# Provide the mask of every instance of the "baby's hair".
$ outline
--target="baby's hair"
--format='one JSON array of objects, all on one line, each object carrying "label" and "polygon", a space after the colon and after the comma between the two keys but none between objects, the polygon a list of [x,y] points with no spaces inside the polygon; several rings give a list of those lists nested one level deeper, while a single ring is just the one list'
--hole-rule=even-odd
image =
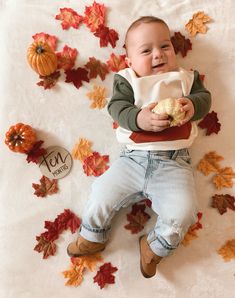
[{"label": "baby's hair", "polygon": [[133,22],[129,27],[127,30],[125,37],[125,47],[127,52],[127,45],[128,33],[132,30],[139,26],[140,24],[145,23],[160,23],[164,24],[167,28],[169,28],[165,21],[157,17],[151,16],[143,16]]}]

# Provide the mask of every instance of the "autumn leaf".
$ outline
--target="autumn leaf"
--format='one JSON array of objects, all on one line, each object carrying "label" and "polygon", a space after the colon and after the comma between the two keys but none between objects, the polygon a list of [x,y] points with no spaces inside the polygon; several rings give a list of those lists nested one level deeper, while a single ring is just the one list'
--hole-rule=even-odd
[{"label": "autumn leaf", "polygon": [[46,89],[50,89],[55,86],[60,76],[60,71],[55,71],[55,72],[47,76],[41,76],[40,74],[39,78],[41,79],[43,79],[36,84],[39,86],[40,86],[44,87],[45,91]]},{"label": "autumn leaf", "polygon": [[224,159],[223,157],[218,155],[215,151],[210,151],[212,152],[207,153],[200,161],[197,167],[197,169],[201,171],[203,174],[207,176],[209,173],[213,172],[218,173],[220,169],[220,166],[218,162]]},{"label": "autumn leaf", "polygon": [[214,208],[217,208],[219,212],[221,215],[227,212],[227,208],[231,209],[231,210],[235,211],[235,197],[228,194],[222,195],[224,194],[218,195],[220,194],[215,194],[212,198],[212,202],[211,206]]},{"label": "autumn leaf", "polygon": [[30,162],[39,163],[39,160],[42,155],[46,154],[46,149],[42,148],[40,148],[44,142],[45,141],[39,140],[41,141],[37,141],[33,146],[29,152],[27,152],[27,157],[26,159],[28,163]]},{"label": "autumn leaf", "polygon": [[235,259],[235,239],[231,239],[233,240],[229,240],[218,250],[218,254],[220,254],[223,258],[225,262],[232,261],[230,260]]},{"label": "autumn leaf", "polygon": [[62,22],[61,24],[63,29],[66,30],[67,30],[71,27],[78,29],[79,24],[83,21],[83,17],[77,13],[77,12],[70,8],[60,8],[60,14],[56,15],[55,19],[57,20],[61,20]]},{"label": "autumn leaf", "polygon": [[218,120],[217,113],[213,111],[212,112],[207,114],[204,118],[203,120],[198,123],[198,126],[203,129],[207,129],[206,131],[206,135],[208,136],[215,132],[217,135],[220,130],[221,125]]},{"label": "autumn leaf", "polygon": [[77,69],[69,69],[65,71],[66,77],[66,78],[65,82],[70,83],[70,82],[74,84],[74,86],[78,89],[82,86],[82,82],[84,81],[89,82],[88,73],[88,71],[86,69],[78,67]]},{"label": "autumn leaf", "polygon": [[113,129],[117,129],[119,126],[117,122],[113,122]]},{"label": "autumn leaf", "polygon": [[72,212],[69,209],[65,209],[64,212],[58,215],[54,222],[54,224],[58,225],[60,232],[60,234],[64,230],[70,229],[71,233],[75,233],[78,229],[80,227],[81,221],[79,217],[78,217]]},{"label": "autumn leaf", "polygon": [[48,33],[40,32],[42,33],[37,33],[31,37],[35,40],[33,41],[40,42],[38,41],[45,43],[47,43],[51,48],[51,49],[55,51],[56,50],[58,38],[56,36],[47,34]]},{"label": "autumn leaf", "polygon": [[107,74],[109,73],[108,66],[104,63],[103,63],[99,60],[98,60],[94,57],[90,57],[89,60],[85,66],[85,68],[89,70],[89,79],[96,78],[98,76],[100,77],[102,81],[105,79],[106,75]]},{"label": "autumn leaf", "polygon": [[206,33],[208,29],[206,25],[204,24],[211,21],[211,18],[202,11],[196,12],[193,16],[185,26],[185,29],[192,35],[190,36],[194,36],[198,33],[206,34],[204,33]]},{"label": "autumn leaf", "polygon": [[202,229],[202,223],[201,225],[200,221],[202,217],[202,213],[200,212],[199,211],[197,215],[198,219],[197,222],[190,227],[188,231],[185,235],[184,238],[181,243],[184,246],[188,246],[192,240],[196,239],[197,237],[198,239],[197,230]]},{"label": "autumn leaf", "polygon": [[65,285],[68,286],[74,286],[76,287],[80,285],[83,280],[83,272],[84,268],[83,267],[79,267],[75,265],[71,265],[70,269],[63,272],[64,277],[68,279]]},{"label": "autumn leaf", "polygon": [[94,109],[96,108],[100,109],[104,108],[107,103],[107,89],[105,87],[94,85],[92,91],[87,93],[88,98],[93,101],[90,107]]},{"label": "autumn leaf", "polygon": [[127,66],[125,59],[126,57],[126,55],[115,55],[113,52],[110,56],[110,58],[107,62],[107,64],[110,70],[114,72],[117,72],[128,67]]},{"label": "autumn leaf", "polygon": [[58,181],[55,179],[50,180],[50,179],[43,175],[40,180],[40,184],[38,184],[32,183],[32,186],[35,190],[34,194],[38,197],[46,197],[47,195],[51,195],[57,193],[58,191]]},{"label": "autumn leaf", "polygon": [[94,279],[94,284],[95,282],[99,284],[100,289],[104,288],[106,284],[114,284],[115,282],[115,277],[112,273],[116,272],[118,270],[115,266],[114,268],[110,262],[108,263],[106,263],[99,268],[99,270],[96,275],[93,279]]},{"label": "autumn leaf", "polygon": [[77,257],[72,257],[71,260],[72,264],[77,265],[75,266],[81,267],[85,269],[87,268],[90,271],[95,271],[98,262],[102,262],[103,260],[103,259],[100,253],[95,253],[95,254],[83,256]]},{"label": "autumn leaf", "polygon": [[113,48],[115,48],[117,40],[119,39],[119,36],[117,32],[113,29],[111,29],[103,25],[100,25],[97,30],[96,30],[94,34],[95,36],[100,38],[100,47],[106,47],[110,43]]},{"label": "autumn leaf", "polygon": [[73,149],[72,154],[73,158],[78,160],[83,161],[89,156],[92,155],[92,149],[91,151],[92,142],[84,138],[80,138],[78,143],[77,143]]},{"label": "autumn leaf", "polygon": [[150,218],[150,217],[147,213],[142,210],[141,211],[141,207],[137,207],[138,210],[136,212],[127,214],[127,220],[130,222],[124,226],[125,229],[130,230],[132,234],[136,234],[144,229],[144,226],[146,223]]},{"label": "autumn leaf", "polygon": [[84,173],[88,176],[96,176],[96,177],[101,175],[110,167],[106,164],[109,162],[109,157],[108,155],[104,155],[102,156],[97,152],[93,152],[93,154],[92,155],[87,157],[83,162],[83,167]]},{"label": "autumn leaf", "polygon": [[37,236],[36,239],[38,242],[38,243],[34,248],[34,250],[40,253],[43,252],[43,259],[47,259],[49,256],[53,256],[55,254],[56,250],[56,245],[53,241],[49,241],[47,240],[42,236]]},{"label": "autumn leaf", "polygon": [[213,178],[213,182],[218,190],[224,187],[231,188],[233,186],[233,182],[232,179],[235,178],[235,173],[231,167],[226,167],[224,168],[219,170],[219,171]]},{"label": "autumn leaf", "polygon": [[56,53],[57,57],[57,61],[58,63],[57,68],[59,69],[63,68],[61,69],[67,70],[72,69],[75,64],[75,62],[78,52],[76,48],[71,48],[66,45],[65,45],[62,52],[60,52]]},{"label": "autumn leaf", "polygon": [[182,57],[184,57],[186,56],[188,51],[191,50],[192,50],[192,44],[190,40],[185,38],[180,32],[174,32],[174,36],[171,37],[171,39],[176,55],[179,51],[181,53]]},{"label": "autumn leaf", "polygon": [[96,3],[95,0],[92,5],[93,6],[86,6],[85,9],[85,13],[84,11],[85,16],[83,21],[87,26],[90,30],[91,32],[95,32],[98,28],[100,25],[104,25],[105,22],[106,8],[103,4]]}]

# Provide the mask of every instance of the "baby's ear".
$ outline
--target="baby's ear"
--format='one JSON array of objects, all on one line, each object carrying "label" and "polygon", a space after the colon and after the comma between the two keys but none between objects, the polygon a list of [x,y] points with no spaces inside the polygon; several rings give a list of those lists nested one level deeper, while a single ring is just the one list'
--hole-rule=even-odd
[{"label": "baby's ear", "polygon": [[125,57],[125,61],[129,68],[130,66],[131,68],[131,61],[129,57]]}]

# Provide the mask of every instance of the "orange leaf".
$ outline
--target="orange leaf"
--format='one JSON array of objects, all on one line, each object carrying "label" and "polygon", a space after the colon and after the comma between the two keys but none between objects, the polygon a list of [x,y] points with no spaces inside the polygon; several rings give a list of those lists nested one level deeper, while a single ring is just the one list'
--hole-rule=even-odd
[{"label": "orange leaf", "polygon": [[60,8],[60,14],[56,15],[55,19],[57,20],[61,20],[62,22],[61,24],[63,29],[66,30],[72,27],[76,29],[77,29],[80,23],[82,22],[83,18],[82,16],[77,13],[77,12],[70,8]]},{"label": "orange leaf", "polygon": [[85,159],[84,161],[83,168],[84,171],[87,176],[99,176],[103,174],[109,167],[107,164],[109,161],[109,157],[108,155],[104,155],[102,156],[97,152],[93,152],[93,154]]},{"label": "orange leaf", "polygon": [[233,182],[232,179],[235,178],[235,173],[231,167],[226,167],[224,168],[219,170],[219,172],[215,175],[213,179],[213,183],[214,183],[217,189],[220,189],[224,187],[231,188],[233,186]]},{"label": "orange leaf", "polygon": [[90,79],[95,78],[99,75],[102,80],[103,81],[108,73],[109,73],[108,66],[104,63],[102,63],[99,59],[98,61],[95,57],[91,57],[90,56],[89,61],[85,66],[89,71],[89,77]]},{"label": "orange leaf", "polygon": [[56,36],[50,35],[46,33],[42,32],[41,33],[37,33],[31,37],[36,41],[39,42],[39,41],[45,43],[47,43],[51,48],[51,49],[55,51],[57,46],[57,40],[58,40]]},{"label": "orange leaf", "polygon": [[76,287],[80,285],[83,280],[83,272],[84,268],[76,266],[77,265],[71,265],[70,269],[66,271],[63,272],[64,277],[67,278],[68,278],[68,280],[65,285],[70,286],[74,286]]},{"label": "orange leaf", "polygon": [[219,172],[220,166],[217,162],[223,160],[223,157],[218,155],[217,154],[215,151],[210,151],[212,152],[207,153],[200,161],[197,167],[198,171],[199,169],[203,174],[207,176],[209,173],[214,172],[218,173]]},{"label": "orange leaf", "polygon": [[57,68],[59,69],[61,68],[65,70],[71,69],[74,66],[76,58],[78,53],[77,49],[74,48],[74,49],[71,48],[66,45],[65,45],[62,52],[60,52],[56,53],[58,60],[58,64]]},{"label": "orange leaf", "polygon": [[116,56],[113,52],[110,56],[110,58],[107,62],[107,64],[110,70],[114,72],[117,72],[123,69],[127,68],[127,63],[126,65],[125,59],[126,55],[120,55]]},{"label": "orange leaf", "polygon": [[49,241],[45,239],[43,235],[39,235],[41,236],[36,236],[36,241],[37,239],[38,243],[34,248],[34,250],[40,253],[41,252],[43,252],[43,259],[47,259],[50,256],[55,254],[56,250],[56,245],[53,241]]},{"label": "orange leaf", "polygon": [[84,22],[90,30],[91,32],[95,32],[98,28],[100,25],[104,25],[105,21],[105,19],[106,7],[102,4],[97,3],[94,1],[92,5],[93,6],[87,6],[86,5],[84,15],[85,13]]},{"label": "orange leaf", "polygon": [[92,144],[91,142],[84,138],[80,138],[78,143],[75,146],[72,152],[72,155],[74,159],[78,159],[78,160],[82,161],[92,154],[91,146]]},{"label": "orange leaf", "polygon": [[229,240],[218,250],[218,254],[220,254],[223,258],[225,262],[229,261],[233,259],[235,259],[235,239],[231,239],[233,240]]},{"label": "orange leaf", "polygon": [[212,20],[211,19],[211,18],[202,11],[199,11],[193,15],[193,18],[189,20],[189,22],[185,25],[185,29],[192,35],[190,36],[194,36],[198,33],[206,34],[208,28],[207,27],[205,24],[206,23]]},{"label": "orange leaf", "polygon": [[101,253],[97,253],[95,254],[89,255],[73,258],[71,258],[72,264],[77,265],[75,266],[81,267],[85,269],[86,268],[90,271],[95,271],[96,267],[98,262],[102,262],[103,260],[103,259],[100,254]]},{"label": "orange leaf", "polygon": [[54,179],[50,180],[50,179],[43,175],[40,180],[40,184],[38,184],[32,183],[32,186],[35,190],[34,194],[39,197],[45,197],[45,196],[54,194],[58,192],[58,180]]},{"label": "orange leaf", "polygon": [[88,98],[91,100],[93,100],[92,104],[89,106],[94,109],[95,108],[101,109],[104,108],[107,103],[106,96],[107,98],[107,89],[104,87],[99,86],[95,85],[93,87],[93,91],[87,93]]},{"label": "orange leaf", "polygon": [[202,223],[201,225],[200,221],[202,217],[202,213],[200,212],[199,211],[197,215],[198,219],[197,222],[190,227],[183,240],[181,243],[182,245],[187,246],[189,245],[191,241],[197,238],[198,238],[197,231],[197,230],[202,229]]}]

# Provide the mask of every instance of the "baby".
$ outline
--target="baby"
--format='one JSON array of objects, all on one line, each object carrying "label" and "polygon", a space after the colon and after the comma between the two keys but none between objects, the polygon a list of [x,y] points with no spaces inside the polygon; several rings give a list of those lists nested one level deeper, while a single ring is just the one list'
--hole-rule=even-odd
[{"label": "baby", "polygon": [[[116,131],[118,141],[123,145],[123,149],[119,157],[104,174],[96,179],[92,186],[92,190],[83,215],[80,234],[77,240],[69,245],[67,249],[68,254],[75,257],[95,253],[104,249],[110,233],[112,218],[119,209],[147,198],[152,201],[152,209],[158,215],[156,224],[148,234],[141,236],[139,240],[140,254],[140,268],[144,277],[148,278],[155,275],[157,265],[161,259],[171,254],[179,245],[190,226],[196,222],[198,210],[194,179],[188,150],[197,135],[197,127],[194,121],[204,117],[210,109],[211,99],[210,94],[201,83],[198,71],[188,71],[178,66],[168,27],[164,21],[155,17],[147,16],[142,17],[131,24],[126,34],[125,44],[127,57],[126,61],[129,67],[115,74],[114,80],[113,95],[108,105],[108,110],[111,116],[120,125]],[[185,117],[177,127],[170,127],[170,120],[167,114],[156,114],[151,111],[159,101],[170,97],[176,98],[181,105],[181,110],[185,112]]]}]

